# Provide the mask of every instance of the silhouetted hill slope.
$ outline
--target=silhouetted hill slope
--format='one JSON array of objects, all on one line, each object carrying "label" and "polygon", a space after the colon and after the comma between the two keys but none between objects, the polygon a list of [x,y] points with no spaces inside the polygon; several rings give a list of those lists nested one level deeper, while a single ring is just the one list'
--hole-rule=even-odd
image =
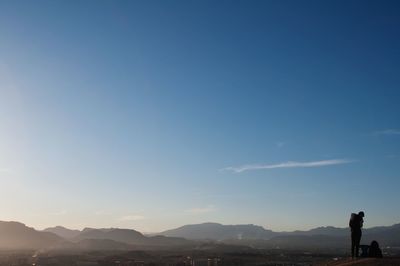
[{"label": "silhouetted hill slope", "polygon": [[21,223],[17,222],[10,222],[0,221],[0,249],[39,249],[53,247],[60,245],[64,242],[64,239],[52,233],[48,232],[44,232],[36,231],[35,229],[28,227]]},{"label": "silhouetted hill slope", "polygon": [[377,240],[381,245],[382,246],[393,246],[400,247],[400,224],[395,224],[395,225],[387,227],[377,227],[365,230],[363,234],[362,242],[366,243],[370,243],[373,240]]},{"label": "silhouetted hill slope", "polygon": [[336,236],[336,237],[341,236],[345,236],[349,234],[349,229],[347,228],[339,228],[331,226],[327,226],[325,227],[319,227],[306,231],[300,231],[286,232],[286,234],[291,235],[303,235],[308,236],[317,235]]},{"label": "silhouetted hill slope", "polygon": [[99,230],[104,232],[108,232],[119,228],[90,228],[86,227],[80,232],[84,233],[88,232],[92,230]]},{"label": "silhouetted hill slope", "polygon": [[224,225],[216,223],[204,223],[200,224],[187,225],[174,229],[163,232],[159,234],[171,237],[180,237],[188,239],[207,239],[214,240],[237,239],[269,239],[279,234],[272,231],[264,229],[263,227],[250,224],[248,225]]},{"label": "silhouetted hill slope", "polygon": [[129,244],[137,244],[138,242],[142,243],[141,242],[145,241],[146,237],[139,232],[134,230],[126,229],[113,229],[109,230],[99,229],[84,229],[80,234],[76,236],[73,240],[78,240],[76,241],[87,239],[108,239]]},{"label": "silhouetted hill slope", "polygon": [[345,237],[339,236],[339,237],[324,235],[288,235],[282,236],[275,237],[267,241],[269,246],[275,248],[277,247],[282,248],[287,248],[300,249],[302,248],[313,249],[340,248],[340,247],[345,248],[348,246],[350,241]]},{"label": "silhouetted hill slope", "polygon": [[111,229],[84,229],[80,234],[73,238],[74,241],[78,241],[90,239],[106,239],[131,245],[150,246],[182,245],[189,244],[192,243],[185,239],[172,237],[160,236],[146,237],[141,233],[137,231],[130,229],[121,229],[113,228]]},{"label": "silhouetted hill slope", "polygon": [[82,232],[78,230],[73,230],[60,226],[57,226],[53,227],[47,228],[42,231],[46,232],[50,232],[55,234],[63,238],[68,239],[73,238],[80,234]]},{"label": "silhouetted hill slope", "polygon": [[128,244],[108,239],[85,239],[78,242],[74,245],[73,249],[85,250],[96,251],[106,250],[110,251],[115,250],[122,250],[127,251],[132,249],[132,246]]},{"label": "silhouetted hill slope", "polygon": [[193,242],[184,238],[176,237],[170,237],[159,235],[155,236],[147,237],[147,245],[156,246],[174,246],[187,245],[191,245],[194,243]]},{"label": "silhouetted hill slope", "polygon": [[345,259],[333,262],[333,261],[324,262],[316,264],[316,266],[396,266],[400,265],[400,258],[392,257],[390,258],[367,258],[354,260],[350,259]]}]

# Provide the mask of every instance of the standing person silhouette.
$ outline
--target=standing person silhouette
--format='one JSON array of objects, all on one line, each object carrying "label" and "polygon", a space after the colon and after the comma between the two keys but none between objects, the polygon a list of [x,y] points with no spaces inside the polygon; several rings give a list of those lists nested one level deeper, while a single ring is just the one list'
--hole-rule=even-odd
[{"label": "standing person silhouette", "polygon": [[360,242],[362,234],[361,228],[363,227],[363,222],[364,212],[360,211],[358,214],[352,213],[350,218],[349,225],[351,229],[351,250],[352,258],[360,256],[359,255],[359,250]]}]

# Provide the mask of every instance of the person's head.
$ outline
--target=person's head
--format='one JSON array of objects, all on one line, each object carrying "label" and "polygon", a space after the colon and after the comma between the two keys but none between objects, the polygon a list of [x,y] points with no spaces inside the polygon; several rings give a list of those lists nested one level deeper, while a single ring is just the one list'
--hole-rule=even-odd
[{"label": "person's head", "polygon": [[365,212],[361,211],[357,214],[361,217],[364,217],[364,213]]},{"label": "person's head", "polygon": [[378,242],[374,240],[374,241],[371,242],[370,247],[374,249],[380,248],[379,247],[379,246]]}]

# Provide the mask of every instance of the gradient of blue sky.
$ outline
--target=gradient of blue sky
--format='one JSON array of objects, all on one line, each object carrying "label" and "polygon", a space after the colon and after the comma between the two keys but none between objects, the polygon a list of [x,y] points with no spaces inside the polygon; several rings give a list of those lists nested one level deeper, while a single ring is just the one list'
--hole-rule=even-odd
[{"label": "gradient of blue sky", "polygon": [[[231,224],[254,223],[276,230],[304,229],[322,225],[346,226],[349,213],[363,209],[366,213],[366,226],[389,225],[400,221],[400,170],[400,4],[393,1],[83,1],[0,1],[0,198],[0,220],[18,220],[39,228],[60,224],[73,228],[118,226],[148,231],[157,231],[190,223],[212,221]],[[338,160],[338,164],[315,167],[299,167],[302,163]],[[264,169],[250,169],[239,172],[231,171],[244,165],[270,165]],[[289,168],[287,162],[297,162]]]}]

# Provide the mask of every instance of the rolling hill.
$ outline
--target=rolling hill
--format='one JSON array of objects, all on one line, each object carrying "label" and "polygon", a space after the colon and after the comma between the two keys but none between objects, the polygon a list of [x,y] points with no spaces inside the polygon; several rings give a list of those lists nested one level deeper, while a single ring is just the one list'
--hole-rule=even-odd
[{"label": "rolling hill", "polygon": [[73,238],[80,234],[82,232],[78,230],[73,230],[66,228],[62,226],[56,226],[54,227],[47,228],[42,231],[46,232],[50,232],[55,234],[63,238],[68,239]]},{"label": "rolling hill", "polygon": [[240,239],[269,239],[279,234],[272,231],[264,229],[263,227],[250,224],[248,225],[224,225],[216,223],[204,223],[200,224],[187,225],[174,229],[166,231],[160,233],[160,235],[164,235],[170,237],[180,237],[188,239],[197,240],[203,239],[213,240]]},{"label": "rolling hill", "polygon": [[142,246],[165,246],[186,245],[191,244],[191,241],[181,238],[175,237],[159,236],[152,236],[148,237],[137,231],[136,230],[128,229],[110,228],[112,229],[85,229],[78,235],[71,240],[76,242],[81,240],[94,239],[106,239],[131,245]]},{"label": "rolling hill", "polygon": [[54,247],[61,245],[66,241],[64,239],[50,232],[41,232],[29,227],[24,224],[17,222],[10,222],[0,221],[0,249],[38,249]]}]

